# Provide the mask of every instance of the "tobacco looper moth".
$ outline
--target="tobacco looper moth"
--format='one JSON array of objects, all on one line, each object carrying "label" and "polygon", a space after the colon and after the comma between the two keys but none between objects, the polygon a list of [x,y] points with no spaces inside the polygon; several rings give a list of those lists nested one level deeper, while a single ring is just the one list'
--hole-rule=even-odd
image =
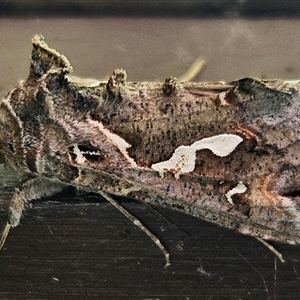
[{"label": "tobacco looper moth", "polygon": [[300,116],[299,81],[265,80],[246,78],[226,83],[185,83],[169,77],[163,82],[127,82],[125,70],[115,70],[107,82],[78,80],[67,75],[73,70],[67,58],[47,46],[42,37],[38,35],[33,38],[33,45],[29,77],[4,96],[0,104],[0,153],[3,162],[23,175],[23,179],[17,187],[9,205],[8,220],[0,244],[1,249],[10,228],[18,225],[26,204],[33,200],[59,192],[67,186],[75,186],[81,189],[98,192],[105,197],[114,201],[108,194],[125,196],[149,203],[170,207],[250,236],[292,244],[300,244],[300,175],[299,171],[300,155]]}]

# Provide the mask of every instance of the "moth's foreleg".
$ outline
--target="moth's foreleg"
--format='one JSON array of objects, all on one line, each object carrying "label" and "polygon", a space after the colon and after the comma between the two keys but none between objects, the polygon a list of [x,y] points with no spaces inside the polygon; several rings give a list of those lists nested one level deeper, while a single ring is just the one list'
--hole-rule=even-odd
[{"label": "moth's foreleg", "polygon": [[0,238],[0,251],[3,246],[5,242],[9,232],[10,228],[18,226],[24,210],[25,210],[26,206],[30,201],[54,194],[62,190],[65,186],[64,184],[50,181],[49,179],[43,178],[37,177],[39,178],[31,178],[23,182],[15,191],[9,205],[8,212],[8,219]]},{"label": "moth's foreleg", "polygon": [[277,256],[282,263],[285,262],[285,258],[284,260],[283,255],[270,244],[268,242],[261,238],[257,237],[254,237],[259,241],[265,246],[272,252]]},{"label": "moth's foreleg", "polygon": [[7,222],[2,232],[0,239],[0,250],[1,250],[6,240],[9,233],[11,227],[9,223]]},{"label": "moth's foreleg", "polygon": [[0,251],[4,245],[8,235],[11,227],[15,227],[19,225],[23,210],[25,209],[25,204],[30,201],[26,199],[22,194],[19,189],[16,189],[16,190],[13,196],[9,205],[8,214],[8,219],[0,238]]},{"label": "moth's foreleg", "polygon": [[99,194],[116,208],[125,216],[131,221],[133,222],[133,224],[140,228],[143,232],[147,234],[150,238],[159,248],[163,253],[165,257],[165,268],[169,266],[170,266],[170,255],[169,253],[157,237],[148,229],[135,217],[122,206],[115,200],[107,194],[105,192],[99,191]]}]

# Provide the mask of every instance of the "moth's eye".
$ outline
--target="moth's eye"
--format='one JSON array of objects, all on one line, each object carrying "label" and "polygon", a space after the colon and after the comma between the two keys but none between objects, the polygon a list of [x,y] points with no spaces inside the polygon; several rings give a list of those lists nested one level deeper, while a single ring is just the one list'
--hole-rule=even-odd
[{"label": "moth's eye", "polygon": [[8,144],[9,150],[13,153],[14,153],[14,149],[13,144],[9,142]]}]

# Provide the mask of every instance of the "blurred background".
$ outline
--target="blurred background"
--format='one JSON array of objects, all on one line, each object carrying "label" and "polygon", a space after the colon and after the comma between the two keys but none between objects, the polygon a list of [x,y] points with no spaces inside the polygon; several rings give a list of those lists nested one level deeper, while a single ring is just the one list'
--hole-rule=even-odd
[{"label": "blurred background", "polygon": [[[285,257],[287,263],[281,264],[268,249],[254,239],[171,210],[156,208],[160,213],[140,203],[126,199],[117,199],[161,239],[171,253],[171,267],[165,270],[163,255],[144,233],[139,230],[117,211],[96,195],[79,195],[74,191],[67,190],[64,194],[34,202],[32,208],[28,208],[20,226],[13,229],[0,256],[0,299],[212,299],[298,299],[300,292],[300,274],[299,247],[279,244],[273,244]],[[206,81],[232,80],[248,76],[263,78],[300,78],[300,1],[282,1],[235,0],[138,1],[32,1],[2,0],[0,5],[0,98],[28,75],[32,36],[37,33],[44,35],[47,43],[69,59],[74,68],[74,75],[101,79],[106,78],[117,68],[125,68],[131,81],[163,80],[168,76],[181,76],[199,55],[207,61],[205,67],[195,80]],[[0,169],[0,226],[5,224],[7,207],[17,181],[7,170]]]},{"label": "blurred background", "polygon": [[15,0],[2,0],[0,6],[1,14],[5,16],[9,15],[30,16],[69,15],[74,16],[93,15],[98,16],[109,15],[148,16],[175,17],[217,17],[279,17],[297,17],[300,10],[300,2],[296,0],[283,1],[285,0],[268,0],[264,1],[254,0],[251,1],[247,0],[189,0],[157,0],[149,1],[145,0],[117,1],[102,0],[94,1],[90,0],[86,1],[82,0],[66,0],[62,1],[54,0],[43,0],[39,1],[25,0],[21,1]]}]

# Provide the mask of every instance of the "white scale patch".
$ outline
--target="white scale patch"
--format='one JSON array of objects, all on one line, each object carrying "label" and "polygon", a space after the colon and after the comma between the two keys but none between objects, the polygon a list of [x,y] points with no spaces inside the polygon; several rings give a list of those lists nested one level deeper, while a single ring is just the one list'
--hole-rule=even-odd
[{"label": "white scale patch", "polygon": [[189,146],[179,146],[174,152],[172,156],[169,160],[153,164],[152,164],[151,168],[154,170],[159,172],[161,177],[163,177],[165,172],[169,171],[175,173],[175,178],[179,178],[180,174],[192,172],[195,167],[196,155],[196,151],[204,149],[208,149],[213,152],[216,156],[224,157],[230,154],[243,140],[240,136],[232,134],[220,134],[208,138],[204,138],[196,142]]},{"label": "white scale patch", "polygon": [[233,204],[232,197],[232,196],[236,194],[240,194],[246,192],[247,188],[240,180],[237,185],[226,193],[225,195],[227,199],[227,201],[231,204]]},{"label": "white scale patch", "polygon": [[100,122],[94,121],[89,119],[88,122],[92,125],[99,128],[99,129],[119,150],[124,156],[131,165],[133,167],[137,167],[137,165],[133,158],[132,158],[128,155],[127,148],[129,148],[132,146],[128,143],[122,138],[116,134],[113,133],[108,130],[109,129],[104,128],[103,124]]},{"label": "white scale patch", "polygon": [[73,152],[76,156],[76,162],[79,164],[84,164],[85,160],[85,158],[81,151],[80,150],[77,144],[74,144],[73,148]]}]

